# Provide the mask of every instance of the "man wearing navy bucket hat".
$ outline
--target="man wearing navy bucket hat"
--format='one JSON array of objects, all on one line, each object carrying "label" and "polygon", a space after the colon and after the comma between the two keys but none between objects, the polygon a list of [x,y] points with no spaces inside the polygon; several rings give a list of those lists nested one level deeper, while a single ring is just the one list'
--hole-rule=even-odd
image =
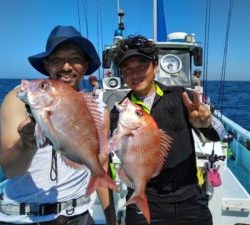
[{"label": "man wearing navy bucket hat", "polygon": [[[18,87],[7,94],[3,102],[1,109],[1,151],[0,164],[5,175],[8,179],[0,203],[0,224],[50,224],[91,225],[95,223],[88,210],[90,199],[85,194],[90,176],[90,172],[86,169],[80,170],[76,170],[65,165],[61,159],[56,160],[55,154],[50,144],[38,148],[34,136],[34,132],[35,122],[28,115],[26,107],[16,96]],[[78,90],[81,81],[84,75],[89,75],[96,71],[100,65],[100,60],[94,46],[89,40],[85,38],[72,26],[56,26],[52,31],[48,38],[45,52],[28,57],[29,61],[34,68],[38,71],[52,79],[56,79],[66,83]],[[114,211],[109,202],[108,190],[104,188],[99,188],[98,193],[103,206],[107,224],[112,225],[116,224]],[[107,119],[106,123],[107,131],[109,122]]]},{"label": "man wearing navy bucket hat", "polygon": [[52,31],[48,39],[45,52],[32,56],[29,57],[29,61],[34,68],[40,72],[44,74],[50,76],[49,72],[46,68],[46,66],[43,61],[45,59],[51,55],[57,47],[63,44],[68,43],[75,46],[81,51],[82,51],[83,57],[86,57],[86,59],[89,63],[88,67],[85,73],[85,75],[89,75],[98,69],[100,65],[100,61],[99,56],[98,56],[94,46],[93,45],[90,41],[82,36],[77,30],[70,26],[56,26]]}]

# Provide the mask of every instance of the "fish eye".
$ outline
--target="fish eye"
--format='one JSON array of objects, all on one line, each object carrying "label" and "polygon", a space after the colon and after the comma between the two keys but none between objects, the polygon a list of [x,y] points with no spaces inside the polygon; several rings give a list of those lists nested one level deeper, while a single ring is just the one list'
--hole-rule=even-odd
[{"label": "fish eye", "polygon": [[43,81],[39,84],[39,88],[43,91],[44,91],[48,90],[49,86],[49,83],[47,81]]},{"label": "fish eye", "polygon": [[143,114],[143,110],[141,109],[137,109],[135,112],[137,116],[141,117]]}]

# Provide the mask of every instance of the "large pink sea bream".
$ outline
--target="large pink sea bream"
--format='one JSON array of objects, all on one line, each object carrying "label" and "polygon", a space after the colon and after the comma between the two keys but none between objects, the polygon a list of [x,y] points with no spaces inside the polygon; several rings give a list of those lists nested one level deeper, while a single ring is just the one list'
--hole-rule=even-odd
[{"label": "large pink sea bream", "polygon": [[165,132],[158,128],[158,127],[152,116],[143,110],[140,106],[133,103],[127,98],[120,104],[116,104],[119,114],[118,126],[111,138],[111,142],[113,146],[113,150],[117,151],[117,155],[121,161],[121,165],[119,173],[121,180],[125,182],[126,185],[134,189],[134,192],[130,199],[127,201],[126,206],[133,203],[136,204],[144,215],[148,223],[150,223],[150,214],[147,199],[145,192],[146,185],[149,180],[150,179],[158,175],[163,165],[168,153],[172,139]]},{"label": "large pink sea bream", "polygon": [[102,147],[102,152],[100,153],[101,146],[107,146],[108,138],[102,133],[102,113],[98,110],[98,106],[96,102],[92,101],[90,97],[86,93],[78,92],[67,84],[57,80],[43,79],[45,80],[22,80],[17,96],[30,107],[32,115],[37,123],[36,128],[36,134],[39,144],[42,144],[43,140],[41,137],[46,137],[52,144],[54,149],[61,152],[66,164],[72,167],[80,169],[83,165],[90,169],[92,175],[90,181],[87,192],[87,194],[91,194],[99,185],[106,186],[115,190],[118,190],[115,184],[102,167],[100,161],[100,155],[104,158],[108,156],[108,150]]}]

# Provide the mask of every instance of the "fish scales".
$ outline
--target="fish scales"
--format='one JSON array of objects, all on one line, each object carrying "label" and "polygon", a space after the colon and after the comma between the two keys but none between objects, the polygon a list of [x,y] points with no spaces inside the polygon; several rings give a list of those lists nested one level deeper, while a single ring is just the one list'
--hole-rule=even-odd
[{"label": "fish scales", "polygon": [[119,174],[120,178],[128,186],[134,189],[134,192],[130,199],[127,201],[126,205],[132,204],[136,204],[138,208],[142,211],[148,223],[150,223],[150,215],[145,189],[148,181],[159,174],[165,161],[172,142],[172,138],[166,134],[163,130],[159,129],[152,116],[144,111],[140,106],[133,103],[127,98],[120,104],[116,104],[116,108],[118,109],[119,113],[118,125],[112,136],[111,141],[114,150],[116,151],[121,163]]},{"label": "fish scales", "polygon": [[[86,165],[90,170],[92,175],[88,187],[87,194],[91,193],[100,185],[109,187],[117,191],[117,188],[115,184],[102,167],[99,160],[101,140],[105,141],[101,131],[102,125],[101,112],[98,113],[97,104],[91,101],[87,94],[78,92],[67,84],[57,80],[44,79],[42,80],[22,81],[17,96],[24,102],[29,105],[33,116],[37,123],[37,137],[40,134],[49,139],[52,144],[54,149],[61,152],[67,165],[79,169]],[[42,140],[39,136],[37,140]]]}]

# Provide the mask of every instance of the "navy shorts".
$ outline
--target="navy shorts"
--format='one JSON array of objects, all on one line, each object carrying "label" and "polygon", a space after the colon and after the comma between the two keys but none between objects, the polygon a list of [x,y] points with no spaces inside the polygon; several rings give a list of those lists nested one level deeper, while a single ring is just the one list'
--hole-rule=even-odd
[{"label": "navy shorts", "polygon": [[[208,207],[208,200],[203,190],[197,185],[192,185],[192,188],[195,194],[190,198],[186,199],[182,201],[173,201],[169,202],[161,196],[159,197],[158,201],[152,201],[148,200],[149,207],[151,219],[150,225],[212,225],[212,216],[210,211]],[[129,205],[126,209],[126,216],[125,220],[127,225],[148,225],[143,215],[138,208],[134,205]],[[185,195],[185,191],[183,194]]]}]

